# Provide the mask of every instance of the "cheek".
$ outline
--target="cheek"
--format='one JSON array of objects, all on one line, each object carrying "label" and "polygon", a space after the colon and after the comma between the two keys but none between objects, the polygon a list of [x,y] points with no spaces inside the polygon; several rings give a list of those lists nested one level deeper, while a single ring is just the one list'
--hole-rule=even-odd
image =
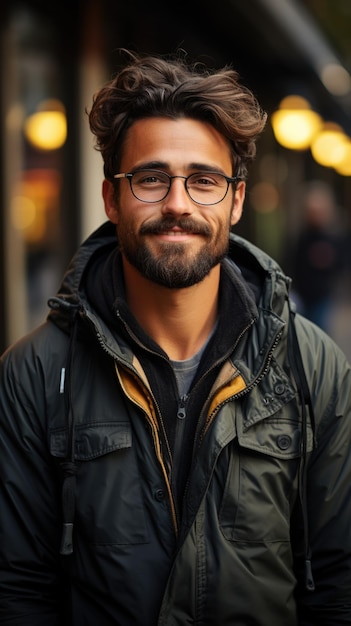
[{"label": "cheek", "polygon": [[117,233],[119,233],[124,237],[122,238],[134,239],[138,238],[138,234],[142,225],[143,221],[142,217],[137,211],[133,211],[131,207],[128,207],[127,211],[125,208],[118,211],[118,218],[116,222],[117,229]]}]

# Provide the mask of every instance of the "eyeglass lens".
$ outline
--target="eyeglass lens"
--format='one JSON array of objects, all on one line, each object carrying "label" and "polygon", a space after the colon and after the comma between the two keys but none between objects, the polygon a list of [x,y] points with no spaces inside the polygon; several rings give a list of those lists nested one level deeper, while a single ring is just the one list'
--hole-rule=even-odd
[{"label": "eyeglass lens", "polygon": [[[223,200],[227,192],[228,187],[228,183],[224,175],[214,172],[199,172],[191,175],[184,179],[185,186],[189,196],[194,202],[206,205],[215,204]],[[165,172],[154,170],[141,170],[133,173],[130,181],[133,194],[141,201],[150,202],[158,202],[164,199],[167,195],[171,186],[172,178]]]}]

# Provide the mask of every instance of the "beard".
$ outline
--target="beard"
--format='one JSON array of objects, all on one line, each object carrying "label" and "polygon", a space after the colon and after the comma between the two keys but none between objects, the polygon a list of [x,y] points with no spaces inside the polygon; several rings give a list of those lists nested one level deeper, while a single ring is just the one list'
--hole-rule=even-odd
[{"label": "beard", "polygon": [[[177,219],[168,217],[147,224],[141,227],[138,237],[132,229],[120,222],[117,227],[117,232],[120,249],[130,263],[146,278],[155,283],[171,289],[177,289],[190,287],[202,281],[217,264],[221,262],[228,250],[230,225],[222,226],[214,239],[210,227],[206,224],[199,224],[190,218]],[[143,236],[149,234],[158,234],[167,232],[176,226],[186,232],[193,233],[204,237],[206,241],[196,253],[192,253],[189,249],[189,244],[165,242],[160,242],[158,254],[154,253]]]}]

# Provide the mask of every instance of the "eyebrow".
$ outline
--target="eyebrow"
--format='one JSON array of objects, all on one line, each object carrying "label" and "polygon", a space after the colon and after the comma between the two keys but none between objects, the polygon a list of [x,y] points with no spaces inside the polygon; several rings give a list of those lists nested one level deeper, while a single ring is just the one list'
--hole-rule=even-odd
[{"label": "eyebrow", "polygon": [[[196,171],[215,172],[227,175],[221,168],[216,165],[206,164],[198,162],[193,162],[186,165],[186,170],[191,171],[191,170]],[[169,163],[161,161],[146,161],[148,162],[143,162],[132,168],[131,172],[137,171],[141,169],[147,169],[170,170]]]}]

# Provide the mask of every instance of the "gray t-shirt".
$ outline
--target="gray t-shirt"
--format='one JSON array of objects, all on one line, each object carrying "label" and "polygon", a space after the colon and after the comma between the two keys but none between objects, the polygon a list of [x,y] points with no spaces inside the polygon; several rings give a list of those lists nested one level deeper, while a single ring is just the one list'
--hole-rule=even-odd
[{"label": "gray t-shirt", "polygon": [[170,360],[173,367],[177,382],[179,393],[179,397],[181,398],[187,394],[190,388],[200,362],[202,356],[210,340],[215,332],[217,327],[217,322],[212,331],[207,339],[198,352],[188,359],[182,360]]},{"label": "gray t-shirt", "polygon": [[197,353],[190,358],[185,360],[181,360],[171,361],[173,367],[177,382],[179,394],[180,398],[186,395],[188,392],[198,367],[204,348],[202,347]]}]

